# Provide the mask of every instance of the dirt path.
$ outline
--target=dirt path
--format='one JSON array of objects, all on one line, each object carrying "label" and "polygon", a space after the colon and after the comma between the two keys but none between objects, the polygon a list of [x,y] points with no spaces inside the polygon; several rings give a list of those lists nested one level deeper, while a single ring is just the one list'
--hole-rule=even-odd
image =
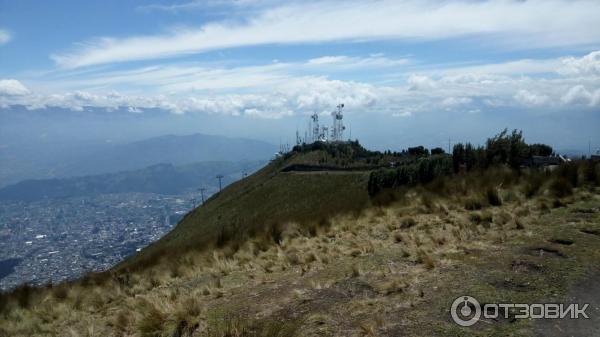
[{"label": "dirt path", "polygon": [[562,303],[578,303],[582,306],[585,302],[590,304],[586,312],[590,319],[572,319],[540,320],[535,322],[534,328],[535,336],[546,337],[570,336],[577,337],[582,336],[589,337],[600,336],[600,268],[597,268],[584,280],[573,287]]}]

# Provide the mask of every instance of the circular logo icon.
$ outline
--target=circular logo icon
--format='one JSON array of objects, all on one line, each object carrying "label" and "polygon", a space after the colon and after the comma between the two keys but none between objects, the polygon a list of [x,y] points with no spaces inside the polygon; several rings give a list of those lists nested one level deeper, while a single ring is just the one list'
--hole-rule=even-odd
[{"label": "circular logo icon", "polygon": [[451,307],[451,315],[455,323],[465,327],[471,326],[475,324],[479,319],[481,315],[481,308],[479,302],[474,298],[470,296],[461,296],[455,299]]}]

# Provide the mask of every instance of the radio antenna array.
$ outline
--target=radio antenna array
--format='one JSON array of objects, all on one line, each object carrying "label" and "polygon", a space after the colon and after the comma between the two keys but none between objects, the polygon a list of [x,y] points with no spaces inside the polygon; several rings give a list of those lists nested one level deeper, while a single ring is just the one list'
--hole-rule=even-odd
[{"label": "radio antenna array", "polygon": [[337,105],[337,110],[332,112],[333,122],[331,133],[331,141],[336,142],[343,141],[343,134],[345,127],[343,124],[343,114],[342,110],[345,104],[341,103]]}]

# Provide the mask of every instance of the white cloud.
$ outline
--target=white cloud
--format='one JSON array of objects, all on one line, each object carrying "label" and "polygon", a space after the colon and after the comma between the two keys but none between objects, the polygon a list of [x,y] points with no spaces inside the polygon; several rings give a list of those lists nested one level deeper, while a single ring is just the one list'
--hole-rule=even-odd
[{"label": "white cloud", "polygon": [[277,118],[316,111],[329,111],[338,102],[344,102],[354,109],[368,109],[374,105],[382,90],[366,84],[331,80],[319,77],[302,77],[289,80],[275,91],[271,90],[266,90],[262,92],[245,94],[230,94],[166,95],[128,95],[115,92],[97,93],[78,91],[51,94],[33,93],[23,96],[12,96],[5,99],[0,95],[0,105],[4,107],[17,104],[26,106],[30,109],[38,109],[50,107],[58,107],[81,111],[86,107],[96,107],[110,109],[124,108],[133,113],[139,113],[146,109],[159,109],[178,114],[192,112],[199,112],[212,114],[243,115],[264,118]]},{"label": "white cloud", "polygon": [[548,103],[551,99],[546,95],[542,95],[528,91],[530,90],[522,89],[517,92],[514,97],[515,100],[525,105],[532,106],[543,105]]},{"label": "white cloud", "polygon": [[[101,68],[58,72],[38,80],[26,79],[31,88],[14,89],[21,83],[15,80],[4,80],[3,86],[20,95],[0,96],[1,106],[21,104],[33,109],[54,106],[80,110],[87,106],[111,109],[122,108],[136,113],[151,109],[159,109],[176,113],[199,112],[234,115],[244,115],[263,118],[278,118],[317,111],[327,112],[339,102],[344,102],[351,112],[382,113],[399,117],[409,117],[423,112],[448,110],[471,112],[510,107],[539,107],[556,108],[572,106],[592,108],[600,105],[600,77],[590,70],[576,74],[561,72],[565,58],[539,60],[545,71],[541,73],[523,74],[519,71],[498,71],[498,65],[480,65],[478,69],[486,69],[491,73],[465,68],[463,74],[455,68],[430,70],[424,68],[423,73],[411,73],[411,69],[424,67],[416,60],[407,61],[386,58],[382,55],[371,55],[367,57],[351,57],[338,55],[310,59],[305,61],[268,63],[260,65],[228,67],[228,63],[177,63],[124,70],[108,70]],[[385,77],[393,67],[408,69],[401,82],[385,86],[379,82],[344,81],[335,79],[341,70],[362,75],[366,69],[370,77]],[[505,64],[535,64],[538,60],[516,60]],[[584,56],[572,60],[587,59]]]},{"label": "white cloud", "polygon": [[9,31],[0,28],[0,45],[2,45],[8,43],[12,38],[12,36]]},{"label": "white cloud", "polygon": [[340,69],[377,68],[388,67],[393,67],[405,65],[411,62],[407,59],[392,59],[384,57],[382,54],[373,54],[367,57],[351,57],[342,55],[338,56],[325,56],[311,59],[306,62],[305,66],[315,66],[319,67],[324,66],[329,70]]},{"label": "white cloud", "polygon": [[446,107],[449,108],[455,108],[461,106],[467,105],[472,103],[473,101],[471,98],[467,97],[448,97],[444,99],[443,100],[441,104]]},{"label": "white cloud", "polygon": [[442,70],[436,72],[449,76],[463,76],[468,73],[470,76],[495,75],[510,75],[539,74],[555,72],[562,63],[560,59],[525,59],[500,63],[456,67]]},{"label": "white cloud", "polygon": [[251,7],[259,7],[277,2],[273,0],[192,0],[194,1],[181,2],[179,3],[166,5],[162,4],[150,4],[137,7],[138,10],[143,11],[162,11],[175,13],[180,12],[222,6],[229,6],[242,8]]},{"label": "white cloud", "polygon": [[261,65],[226,67],[226,65],[190,63],[159,65],[127,70],[92,72],[86,72],[83,76],[76,70],[73,76],[62,74],[60,79],[52,82],[53,86],[65,86],[69,89],[75,90],[84,87],[113,86],[126,85],[141,86],[152,91],[165,92],[200,91],[210,91],[244,89],[269,88],[278,87],[285,83],[292,77],[297,78],[305,76],[319,76],[325,72],[339,72],[372,69],[374,70],[389,67],[397,67],[409,63],[407,59],[394,59],[386,58],[380,55],[366,57],[326,56],[293,63],[278,62]]},{"label": "white cloud", "polygon": [[311,1],[271,6],[255,11],[239,22],[212,22],[199,27],[179,29],[163,34],[118,38],[104,37],[78,44],[72,51],[53,55],[53,59],[62,67],[73,68],[98,64],[169,57],[234,47],[283,43],[292,44],[314,42],[375,40],[380,39],[410,39],[427,40],[479,35],[488,37],[493,36],[493,40],[487,39],[487,43],[514,48],[526,48],[567,46],[591,44],[600,42],[600,31],[597,27],[597,15],[600,11],[600,2],[593,0],[570,1],[566,0],[536,0],[442,1],[393,0],[340,2],[331,0],[317,2]]},{"label": "white cloud", "polygon": [[600,89],[597,89],[592,95],[590,103],[590,106],[596,107],[600,106]]},{"label": "white cloud", "polygon": [[427,76],[413,74],[408,77],[407,82],[409,86],[409,90],[415,91],[422,90],[429,90],[433,89],[437,86],[434,80],[433,80]]},{"label": "white cloud", "polygon": [[127,108],[128,112],[135,113],[142,113],[143,111],[143,110],[137,107],[133,107],[131,106]]},{"label": "white cloud", "polygon": [[558,70],[560,74],[573,76],[588,75],[600,76],[600,51],[594,51],[580,58],[572,57],[562,59],[563,67]]},{"label": "white cloud", "polygon": [[586,89],[584,85],[576,85],[571,88],[561,97],[561,101],[566,104],[583,104],[587,105],[594,106],[598,104],[598,94],[599,96],[598,89],[596,92],[592,93]]},{"label": "white cloud", "polygon": [[346,56],[325,56],[311,59],[308,61],[308,65],[313,65],[334,64],[346,62],[350,59],[350,58]]},{"label": "white cloud", "polygon": [[29,94],[29,90],[20,82],[14,79],[0,79],[0,96],[20,96]]}]

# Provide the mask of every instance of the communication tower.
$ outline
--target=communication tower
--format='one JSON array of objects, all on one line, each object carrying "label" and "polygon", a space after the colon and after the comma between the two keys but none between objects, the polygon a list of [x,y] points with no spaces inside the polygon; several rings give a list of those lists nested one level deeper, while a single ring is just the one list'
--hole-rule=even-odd
[{"label": "communication tower", "polygon": [[312,131],[312,138],[311,140],[312,142],[319,141],[321,137],[320,138],[319,118],[318,114],[315,112],[311,117],[312,122],[311,126],[312,128],[311,133]]},{"label": "communication tower", "polygon": [[329,127],[325,126],[323,126],[319,135],[319,136],[317,140],[320,141],[327,142],[328,140]]},{"label": "communication tower", "polygon": [[343,141],[343,134],[345,127],[343,124],[343,116],[342,109],[344,108],[344,104],[342,103],[337,105],[337,110],[331,113],[333,119],[333,123],[331,133],[331,141],[335,142],[339,141]]}]

